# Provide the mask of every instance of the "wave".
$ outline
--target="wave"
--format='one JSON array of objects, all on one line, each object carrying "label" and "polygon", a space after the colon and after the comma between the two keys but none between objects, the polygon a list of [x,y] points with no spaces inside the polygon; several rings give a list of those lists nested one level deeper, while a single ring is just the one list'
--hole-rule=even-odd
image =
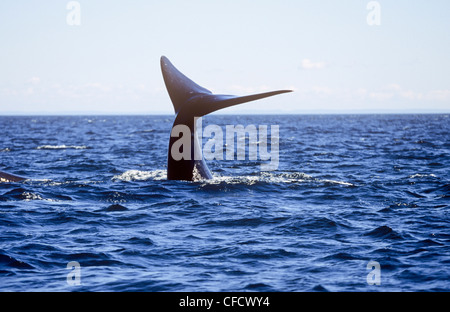
[{"label": "wave", "polygon": [[[221,176],[214,174],[213,179],[198,179],[193,182],[203,182],[209,184],[220,184],[224,183],[229,184],[239,184],[252,185],[260,182],[271,183],[287,183],[309,181],[314,180],[314,178],[304,173],[299,172],[289,173],[284,173],[276,174],[263,172],[261,175],[231,176]],[[167,175],[166,170],[140,171],[141,170],[129,170],[119,175],[115,175],[111,180],[132,181],[163,180],[167,180]]]},{"label": "wave", "polygon": [[[270,184],[287,184],[307,182],[348,186],[356,186],[353,184],[348,182],[342,181],[315,178],[305,173],[301,172],[275,173],[269,172],[263,172],[258,175],[230,176],[224,176],[213,173],[213,179],[198,179],[193,182],[208,185],[218,185],[223,184],[236,185],[234,184],[243,185],[252,185],[261,183]],[[113,182],[117,180],[122,181],[132,181],[167,180],[167,175],[166,170],[140,171],[139,170],[128,170],[121,174],[116,175],[112,178]]]},{"label": "wave", "polygon": [[46,196],[51,196],[51,198],[47,198],[43,195],[37,192],[22,188],[15,188],[3,194],[0,193],[0,201],[43,201],[56,202],[61,201],[72,200],[71,196],[48,193]]},{"label": "wave", "polygon": [[35,200],[44,200],[44,199],[40,194],[29,192],[24,192],[20,195],[21,197],[21,199],[26,201]]},{"label": "wave", "polygon": [[364,236],[369,236],[375,238],[381,239],[402,240],[403,236],[399,233],[395,231],[390,227],[385,225],[381,226],[380,226],[375,229],[364,234]]},{"label": "wave", "polygon": [[88,147],[83,145],[79,146],[73,145],[41,145],[43,146],[39,146],[35,149],[40,150],[52,150],[69,149],[87,149]]},{"label": "wave", "polygon": [[354,184],[347,182],[343,181],[329,180],[321,180],[319,179],[316,181],[329,184],[333,184],[347,186],[353,186],[351,187],[355,186]]},{"label": "wave", "polygon": [[274,175],[272,174],[268,175],[263,173],[262,175],[230,176],[220,176],[214,175],[213,179],[207,180],[197,180],[194,182],[200,182],[211,185],[218,184],[237,184],[252,185],[260,183],[277,184],[294,183],[301,182],[310,181],[314,178],[306,174],[302,174],[297,176],[286,175],[284,174]]},{"label": "wave", "polygon": [[0,270],[1,270],[5,267],[21,269],[33,269],[34,267],[27,263],[17,259],[9,255],[0,253]]},{"label": "wave", "polygon": [[436,178],[436,175],[434,174],[422,174],[416,173],[418,174],[411,175],[407,178],[412,179],[418,178],[431,177]]},{"label": "wave", "polygon": [[115,175],[112,179],[113,181],[115,180],[126,181],[137,181],[158,180],[165,180],[167,179],[167,175],[165,170],[144,171],[136,170],[129,170],[119,175]]},{"label": "wave", "polygon": [[287,184],[304,183],[306,182],[342,185],[347,186],[356,186],[349,182],[315,178],[312,176],[302,172],[277,173],[267,172],[263,172],[259,175],[235,176],[216,176],[211,180],[203,180],[202,182],[209,184],[219,184],[223,183],[228,184],[240,184],[251,185],[259,183],[276,184]]}]

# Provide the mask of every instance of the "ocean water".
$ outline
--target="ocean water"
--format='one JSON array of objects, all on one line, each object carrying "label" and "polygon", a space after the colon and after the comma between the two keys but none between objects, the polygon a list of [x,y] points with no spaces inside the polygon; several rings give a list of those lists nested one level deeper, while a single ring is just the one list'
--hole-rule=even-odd
[{"label": "ocean water", "polygon": [[173,116],[48,116],[0,117],[0,170],[28,177],[27,181],[19,183],[0,183],[0,291],[369,291],[450,291],[450,222],[449,213],[450,183],[450,118],[443,115],[276,115],[242,116],[212,115],[204,118],[203,124],[232,125],[279,125],[279,166],[277,171],[261,172],[260,160],[212,160],[207,162],[214,175],[214,180],[189,182],[166,180],[166,164],[168,142]]}]

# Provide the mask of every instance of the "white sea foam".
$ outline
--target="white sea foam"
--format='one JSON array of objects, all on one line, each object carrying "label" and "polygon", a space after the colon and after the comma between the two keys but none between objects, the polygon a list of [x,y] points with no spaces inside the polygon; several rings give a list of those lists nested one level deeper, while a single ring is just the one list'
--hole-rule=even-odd
[{"label": "white sea foam", "polygon": [[[354,186],[354,184],[345,181],[327,180],[323,180],[315,178],[307,174],[300,172],[284,173],[262,172],[261,175],[231,176],[221,176],[213,173],[213,179],[207,180],[209,179],[204,180],[195,175],[194,182],[203,182],[206,184],[238,184],[253,185],[260,182],[267,183],[274,183],[283,184],[309,182],[324,183],[348,186]],[[160,180],[167,180],[167,175],[166,170],[143,171],[137,170],[128,170],[121,174],[113,176],[112,181],[137,181]]]},{"label": "white sea foam", "polygon": [[41,145],[43,146],[39,146],[35,149],[42,150],[40,149],[47,150],[51,150],[68,149],[87,149],[87,146],[81,145],[83,146],[69,145]]},{"label": "white sea foam", "polygon": [[158,180],[163,180],[167,179],[166,170],[143,171],[138,170],[129,170],[119,175],[115,175],[112,179],[113,180],[130,181],[137,181]]},{"label": "white sea foam", "polygon": [[21,195],[23,196],[23,200],[29,201],[32,200],[43,200],[43,198],[38,194],[33,193],[29,192],[23,192]]},{"label": "white sea foam", "polygon": [[205,183],[206,184],[213,184],[211,185],[224,183],[227,184],[239,184],[252,185],[260,181],[260,177],[256,176],[214,176],[213,179],[207,180],[197,180],[196,182],[200,181]]},{"label": "white sea foam", "polygon": [[316,181],[326,183],[333,184],[349,186],[355,186],[354,184],[347,182],[343,181],[327,180],[318,180]]},{"label": "white sea foam", "polygon": [[353,184],[348,182],[324,179],[318,179],[311,176],[302,172],[280,173],[266,172],[262,172],[261,175],[255,176],[216,176],[216,174],[212,180],[205,180],[204,182],[208,184],[218,184],[222,183],[231,184],[241,184],[252,185],[259,182],[268,183],[288,184],[293,183],[301,183],[305,182],[322,183],[333,184],[347,186],[356,186]]},{"label": "white sea foam", "polygon": [[409,178],[412,179],[416,178],[431,177],[436,177],[436,175],[432,174],[413,174],[415,175],[410,175]]}]

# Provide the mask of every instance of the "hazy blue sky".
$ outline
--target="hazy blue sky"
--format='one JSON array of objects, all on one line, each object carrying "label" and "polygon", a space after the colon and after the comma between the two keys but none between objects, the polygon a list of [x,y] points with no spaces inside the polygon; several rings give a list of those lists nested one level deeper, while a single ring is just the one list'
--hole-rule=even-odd
[{"label": "hazy blue sky", "polygon": [[[0,2],[0,113],[72,113],[80,112],[117,113],[173,113],[172,107],[161,76],[159,58],[164,54],[184,73],[198,83],[214,92],[241,95],[255,92],[291,88],[296,92],[228,109],[221,112],[316,112],[383,111],[407,112],[412,111],[450,111],[450,0],[380,0],[380,25],[369,25],[367,18],[377,17],[375,9],[368,9],[366,0],[340,0],[221,1],[79,0],[79,16],[76,9],[67,9],[68,0],[5,0]],[[68,25],[67,16],[72,17],[80,17],[80,25]]]}]

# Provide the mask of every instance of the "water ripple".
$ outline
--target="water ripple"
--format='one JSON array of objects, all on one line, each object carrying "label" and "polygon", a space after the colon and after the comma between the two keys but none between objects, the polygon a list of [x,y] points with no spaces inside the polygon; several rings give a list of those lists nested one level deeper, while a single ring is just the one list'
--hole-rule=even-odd
[{"label": "water ripple", "polygon": [[[207,161],[215,179],[207,181],[168,181],[166,173],[167,141],[173,116],[68,116],[0,117],[0,126],[4,131],[0,144],[0,169],[30,178],[22,183],[0,183],[0,278],[2,291],[54,290],[59,291],[422,291],[450,291],[450,261],[449,205],[450,185],[448,174],[450,154],[448,117],[441,115],[370,115],[214,116],[205,117],[204,124],[280,124],[280,160],[278,171],[260,172],[260,161]],[[67,285],[67,263],[77,261],[81,267],[81,286]],[[381,285],[373,286],[367,284],[368,264],[371,260],[380,263]]]}]

